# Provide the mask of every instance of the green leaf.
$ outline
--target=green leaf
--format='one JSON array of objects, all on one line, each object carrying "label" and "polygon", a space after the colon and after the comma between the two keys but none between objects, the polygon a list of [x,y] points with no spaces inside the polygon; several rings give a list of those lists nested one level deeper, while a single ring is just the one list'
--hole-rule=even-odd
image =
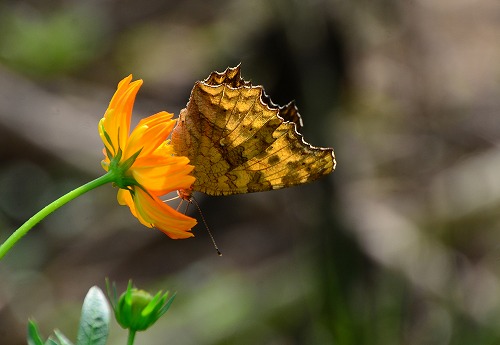
[{"label": "green leaf", "polygon": [[102,291],[97,286],[93,286],[89,291],[86,296],[82,307],[82,311],[79,328],[77,336],[77,345],[105,345],[109,332],[110,310],[107,301]]},{"label": "green leaf", "polygon": [[56,329],[54,332],[58,340],[60,345],[73,345],[73,343],[60,331]]},{"label": "green leaf", "polygon": [[28,324],[27,335],[27,341],[28,345],[44,345],[44,343],[39,333],[39,330],[37,325],[35,321],[33,320],[29,320]]},{"label": "green leaf", "polygon": [[50,336],[48,340],[46,341],[44,345],[61,345],[58,341],[51,336]]}]

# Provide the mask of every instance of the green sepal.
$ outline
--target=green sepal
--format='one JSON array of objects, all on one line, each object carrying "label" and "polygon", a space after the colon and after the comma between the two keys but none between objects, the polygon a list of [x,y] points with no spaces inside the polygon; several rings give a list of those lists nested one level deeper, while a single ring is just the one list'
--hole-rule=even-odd
[{"label": "green sepal", "polygon": [[[158,318],[159,318],[165,314],[168,310],[173,302],[176,296],[176,293],[174,293],[167,301],[159,311],[158,314]],[[168,296],[168,292],[164,295],[164,299],[165,298]]]},{"label": "green sepal", "polygon": [[[116,153],[116,148],[114,147],[110,137],[109,135],[104,128],[104,127],[102,124],[101,127],[102,133],[103,133],[107,143],[110,145],[114,152],[115,151]],[[110,158],[114,156],[108,149],[106,144],[105,146],[104,144],[107,153]]]},{"label": "green sepal", "polygon": [[139,150],[130,157],[120,165],[120,169],[123,169],[123,171],[127,171],[133,164],[142,150],[142,148]]},{"label": "green sepal", "polygon": [[108,145],[104,145],[104,146],[106,153],[107,157],[111,160],[114,156],[109,150],[107,146]]},{"label": "green sepal", "polygon": [[114,311],[116,308],[116,306],[118,302],[118,296],[115,282],[114,282],[110,285],[109,279],[107,278],[105,278],[106,289],[107,291],[108,297],[110,301],[110,303]]},{"label": "green sepal", "polygon": [[120,161],[123,154],[123,151],[119,148],[116,154],[116,155],[111,158],[110,159],[110,163],[109,168],[114,170],[119,169],[120,165]]}]

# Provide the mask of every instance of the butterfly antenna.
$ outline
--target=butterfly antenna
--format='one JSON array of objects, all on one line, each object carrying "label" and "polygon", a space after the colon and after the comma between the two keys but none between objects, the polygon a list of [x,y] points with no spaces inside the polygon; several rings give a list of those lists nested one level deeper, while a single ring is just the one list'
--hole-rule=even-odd
[{"label": "butterfly antenna", "polygon": [[199,213],[201,218],[215,248],[217,252],[218,256],[222,256],[222,254],[219,249],[213,236],[204,217],[200,207],[198,203],[192,194],[190,201],[192,201],[198,210]]}]

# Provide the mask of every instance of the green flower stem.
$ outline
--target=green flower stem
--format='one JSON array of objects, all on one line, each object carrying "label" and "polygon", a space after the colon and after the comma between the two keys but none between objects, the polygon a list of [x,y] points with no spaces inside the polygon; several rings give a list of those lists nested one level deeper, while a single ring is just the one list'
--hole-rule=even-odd
[{"label": "green flower stem", "polygon": [[0,260],[4,257],[11,248],[32,228],[38,223],[50,214],[70,201],[87,192],[107,183],[113,182],[116,178],[116,173],[111,171],[100,177],[79,187],[72,191],[64,195],[45,207],[33,216],[14,232],[0,247]]},{"label": "green flower stem", "polygon": [[131,329],[129,329],[127,345],[133,345],[136,333],[136,331]]}]

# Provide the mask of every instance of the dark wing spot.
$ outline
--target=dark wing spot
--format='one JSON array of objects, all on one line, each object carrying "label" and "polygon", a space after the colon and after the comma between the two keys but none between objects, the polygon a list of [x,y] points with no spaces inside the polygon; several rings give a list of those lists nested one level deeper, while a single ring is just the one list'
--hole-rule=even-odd
[{"label": "dark wing spot", "polygon": [[274,156],[269,157],[268,162],[269,165],[274,165],[276,164],[280,161],[280,157],[277,155],[272,155]]}]

